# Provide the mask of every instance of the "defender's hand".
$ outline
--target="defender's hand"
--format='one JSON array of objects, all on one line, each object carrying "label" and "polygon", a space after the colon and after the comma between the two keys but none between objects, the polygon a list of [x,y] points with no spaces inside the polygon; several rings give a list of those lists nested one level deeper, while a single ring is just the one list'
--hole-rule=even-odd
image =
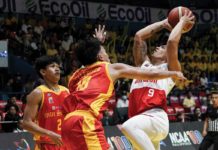
[{"label": "defender's hand", "polygon": [[105,25],[101,26],[102,25],[98,25],[98,28],[95,28],[95,34],[93,34],[93,37],[98,39],[101,43],[104,43],[106,38]]}]

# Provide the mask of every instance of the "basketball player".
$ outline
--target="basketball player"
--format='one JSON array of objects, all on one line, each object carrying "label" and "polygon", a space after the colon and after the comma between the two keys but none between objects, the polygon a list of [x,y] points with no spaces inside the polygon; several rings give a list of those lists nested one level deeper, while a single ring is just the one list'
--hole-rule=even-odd
[{"label": "basketball player", "polygon": [[35,146],[35,150],[64,150],[63,144],[61,138],[61,127],[63,118],[61,108],[64,99],[69,95],[69,90],[64,87],[57,84],[60,78],[60,63],[58,58],[49,56],[42,56],[36,60],[36,70],[40,77],[44,78],[44,85],[37,86],[27,97],[27,104],[24,113],[23,124],[24,128],[28,130],[34,134]]},{"label": "basketball player", "polygon": [[[151,69],[142,69],[119,63],[113,64],[109,64],[110,61],[108,55],[103,47],[100,42],[103,40],[98,40],[94,38],[83,40],[77,43],[76,50],[76,54],[78,59],[84,67],[78,70],[74,73],[70,79],[69,84],[70,95],[64,100],[63,108],[65,116],[62,128],[62,139],[68,150],[108,150],[109,146],[105,137],[104,132],[101,121],[103,115],[101,114],[107,109],[109,98],[113,95],[114,91],[114,82],[119,78],[135,78],[143,80],[146,79],[153,80],[166,78],[171,77],[178,79],[185,79],[181,72],[173,71],[162,71]],[[105,33],[103,28],[99,28],[102,36]]]},{"label": "basketball player", "polygon": [[[169,123],[166,112],[167,102],[166,97],[175,84],[175,80],[170,78],[165,79],[157,80],[144,80],[134,79],[131,86],[129,98],[129,107],[128,114],[130,119],[123,124],[121,129],[124,134],[132,143],[134,148],[138,150],[160,150],[160,141],[164,139],[167,136],[169,128]],[[180,40],[182,32],[183,27],[189,22],[193,22],[194,18],[191,13],[185,12],[184,16],[180,20],[179,22],[171,32],[166,45],[161,46],[156,48],[151,55],[148,55],[148,51],[147,46],[145,40],[147,39],[160,30],[165,28],[169,29],[170,27],[167,19],[150,25],[138,31],[135,36],[134,41],[133,50],[133,54],[136,66],[141,66],[141,69],[156,69],[164,71],[166,70],[175,71],[181,71],[181,67],[178,58],[178,44]]]}]

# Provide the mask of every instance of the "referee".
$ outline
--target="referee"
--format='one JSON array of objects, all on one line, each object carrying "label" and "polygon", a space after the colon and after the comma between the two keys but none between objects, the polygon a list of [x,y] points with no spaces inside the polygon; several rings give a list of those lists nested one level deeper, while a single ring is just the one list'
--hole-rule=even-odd
[{"label": "referee", "polygon": [[211,145],[214,144],[214,146],[213,150],[218,150],[218,91],[211,93],[212,107],[207,108],[206,117],[204,124],[202,135],[204,136],[204,138],[200,146],[199,150],[208,150]]}]

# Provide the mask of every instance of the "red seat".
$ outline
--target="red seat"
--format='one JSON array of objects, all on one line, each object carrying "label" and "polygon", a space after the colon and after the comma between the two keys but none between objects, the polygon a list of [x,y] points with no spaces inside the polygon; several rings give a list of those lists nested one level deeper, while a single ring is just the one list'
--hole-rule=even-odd
[{"label": "red seat", "polygon": [[4,100],[0,100],[0,111],[4,111],[5,106],[7,103],[8,102]]},{"label": "red seat", "polygon": [[185,112],[184,107],[180,106],[175,106],[174,108],[176,113],[184,113]]},{"label": "red seat", "polygon": [[201,107],[201,104],[199,98],[196,96],[194,96],[195,104],[196,104],[195,107]]},{"label": "red seat", "polygon": [[169,101],[170,99],[170,105],[174,107],[176,106],[180,106],[180,102],[178,97],[176,96],[170,96]]},{"label": "red seat", "polygon": [[176,121],[177,120],[176,117],[176,113],[173,107],[169,106],[167,106],[167,112],[169,120],[170,121]]},{"label": "red seat", "polygon": [[180,99],[181,104],[182,104],[185,97],[185,95],[180,95],[179,99]]}]

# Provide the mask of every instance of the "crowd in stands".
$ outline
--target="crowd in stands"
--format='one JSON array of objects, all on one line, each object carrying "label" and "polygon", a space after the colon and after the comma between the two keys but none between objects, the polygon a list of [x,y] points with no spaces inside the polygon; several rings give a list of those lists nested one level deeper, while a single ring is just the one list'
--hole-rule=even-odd
[{"label": "crowd in stands", "polygon": [[[76,23],[75,18],[59,17],[52,16],[50,17],[43,17],[31,15],[20,15],[15,16],[9,13],[0,19],[0,40],[5,39],[9,39],[9,53],[28,62],[29,64],[33,65],[36,58],[42,55],[56,55],[61,58],[62,66],[62,76],[61,84],[66,85],[69,77],[75,70],[81,66],[77,60],[74,51],[76,42],[80,39],[92,36],[95,27],[99,24],[106,24],[107,35],[107,39],[104,45],[108,51],[111,62],[122,62],[133,65],[132,48],[134,34],[129,30],[136,31],[129,28],[128,24],[124,27],[112,27],[109,23],[102,19],[92,20],[87,19],[82,23]],[[183,36],[180,46],[179,55],[184,74],[188,79],[186,86],[177,86],[168,97],[168,109],[169,119],[174,122],[177,121],[199,121],[205,119],[202,116],[210,102],[209,90],[217,90],[218,70],[218,45],[217,26],[213,26],[209,31],[200,36],[194,38],[188,34]],[[25,96],[35,87],[44,82],[40,79],[36,79],[22,73],[10,74],[7,71],[0,74],[5,78],[1,82],[4,86],[0,87],[1,89],[0,104],[1,108],[0,113],[0,121],[12,121],[19,122],[22,116],[23,108],[25,105]],[[116,85],[116,97],[111,100],[112,105],[117,105],[116,110],[109,109],[104,113],[103,125],[111,125],[124,122],[127,118],[128,100],[128,93],[131,82],[130,80],[119,80]],[[160,33],[148,41],[148,46],[151,49],[160,44],[160,39],[164,39],[167,33]],[[6,132],[20,129],[19,124],[6,126],[2,123],[2,129]]]}]

